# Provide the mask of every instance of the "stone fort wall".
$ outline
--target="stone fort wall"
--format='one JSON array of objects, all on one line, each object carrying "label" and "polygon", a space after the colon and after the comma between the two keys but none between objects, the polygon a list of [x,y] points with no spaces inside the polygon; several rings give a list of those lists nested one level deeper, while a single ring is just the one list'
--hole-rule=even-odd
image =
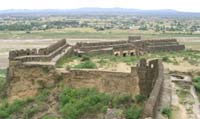
[{"label": "stone fort wall", "polygon": [[159,70],[158,69],[158,61],[154,60],[144,63],[144,59],[140,61],[137,67],[132,67],[131,71],[130,73],[118,72],[114,72],[94,70],[78,70],[74,69],[63,71],[56,70],[55,65],[46,65],[38,64],[32,65],[24,63],[21,64],[17,61],[12,62],[9,68],[8,73],[8,80],[9,88],[7,93],[8,97],[15,98],[21,98],[34,95],[40,90],[38,89],[53,87],[60,82],[65,86],[76,88],[84,87],[87,88],[97,88],[100,92],[117,93],[129,93],[133,95],[141,94],[144,95],[149,96],[151,91],[154,87]]},{"label": "stone fort wall", "polygon": [[[164,72],[164,68],[162,62],[158,60],[157,61],[153,61],[153,64],[156,63],[157,70],[155,72],[156,75],[154,75],[154,80],[149,82],[150,83],[146,83],[148,84],[152,83],[154,85],[151,85],[151,91],[147,92],[149,93],[146,92],[146,94],[150,95],[149,96],[148,100],[146,102],[143,110],[142,119],[156,119],[156,114],[158,110],[158,106],[160,101],[162,89],[163,89]],[[148,77],[148,75],[150,74],[146,73]],[[145,89],[145,91],[149,91],[147,90]],[[146,84],[145,86],[147,86]]]},{"label": "stone fort wall", "polygon": [[107,53],[117,55],[124,55],[122,56],[131,55],[142,55],[145,53],[153,52],[168,51],[177,51],[184,50],[185,46],[178,43],[176,39],[172,39],[152,40],[142,40],[140,36],[129,36],[129,39],[125,41],[111,41],[107,42],[89,43],[78,43],[74,46],[69,46],[71,45],[67,44],[65,39],[59,41],[45,48],[35,49],[18,50],[10,51],[9,54],[9,59],[10,61],[17,60],[23,62],[35,62],[46,61],[50,61],[55,57],[60,54],[68,47],[72,47],[72,49],[74,49],[75,54],[94,54],[96,53],[101,54],[105,54]]},{"label": "stone fort wall", "polygon": [[35,49],[26,49],[10,51],[9,54],[9,60],[11,61],[15,60],[23,62],[28,62],[37,61],[35,62],[44,61],[50,61],[57,55],[61,54],[62,51],[68,47],[69,47],[69,44],[67,44],[65,39],[61,40],[45,48]]},{"label": "stone fort wall", "polygon": [[93,52],[98,52],[103,49],[110,49],[110,52],[114,52],[112,53],[115,54],[115,52],[122,52],[117,54],[121,55],[128,51],[128,52],[132,52],[129,54],[136,55],[141,55],[145,53],[153,52],[168,51],[177,51],[184,50],[185,48],[185,46],[178,43],[176,39],[157,39],[149,40],[141,39],[141,37],[139,36],[129,36],[128,40],[116,41],[103,42],[89,43],[77,43],[75,46],[76,51],[81,54],[85,54]]},{"label": "stone fort wall", "polygon": [[26,97],[33,96],[37,95],[40,89],[49,88],[54,88],[57,84],[61,84],[64,86],[75,88],[97,88],[100,92],[113,93],[128,93],[133,95],[139,95],[137,94],[145,95],[149,97],[145,105],[144,110],[142,115],[142,119],[150,117],[154,119],[157,108],[160,98],[161,91],[163,80],[164,74],[162,62],[159,60],[152,60],[147,62],[145,59],[141,59],[137,66],[131,68],[131,73],[117,72],[104,71],[94,70],[89,70],[81,69],[83,70],[72,69],[64,71],[60,71],[56,69],[54,65],[50,65],[36,64],[32,65],[15,61],[11,62],[8,72],[7,82],[8,82],[7,96],[12,100],[15,99],[21,99]]}]

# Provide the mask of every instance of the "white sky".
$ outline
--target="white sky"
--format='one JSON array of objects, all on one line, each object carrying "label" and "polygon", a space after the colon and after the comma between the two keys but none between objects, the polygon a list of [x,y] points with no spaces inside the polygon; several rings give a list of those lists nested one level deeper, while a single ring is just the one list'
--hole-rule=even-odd
[{"label": "white sky", "polygon": [[70,9],[86,7],[94,7],[109,8],[116,7],[127,8],[146,9],[173,9],[181,11],[200,12],[200,0],[0,0],[0,9]]}]

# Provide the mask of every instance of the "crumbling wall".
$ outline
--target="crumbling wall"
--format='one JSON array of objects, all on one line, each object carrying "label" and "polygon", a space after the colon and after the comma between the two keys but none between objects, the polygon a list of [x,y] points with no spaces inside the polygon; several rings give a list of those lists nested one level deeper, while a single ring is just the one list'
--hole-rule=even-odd
[{"label": "crumbling wall", "polygon": [[74,69],[67,71],[58,71],[56,70],[54,65],[49,65],[33,64],[35,65],[21,64],[22,63],[15,61],[17,62],[11,62],[13,63],[11,67],[9,67],[7,80],[9,85],[9,87],[7,91],[7,94],[10,99],[20,99],[22,98],[36,95],[40,89],[46,88],[53,87],[59,82],[61,82],[65,86],[76,88],[82,88],[80,87],[89,88],[95,88],[102,92],[115,93],[128,93],[134,95],[140,94],[140,90],[138,86],[138,81],[139,81],[137,73],[134,67],[132,69],[131,73],[115,72],[104,71],[92,70],[72,70]]},{"label": "crumbling wall", "polygon": [[14,50],[9,52],[9,60],[12,60],[16,57],[22,56],[33,55],[38,55],[38,49],[23,49],[19,50]]},{"label": "crumbling wall", "polygon": [[115,72],[102,71],[94,70],[71,70],[68,72],[63,72],[62,74],[64,81],[63,85],[64,84],[67,86],[75,88],[87,87],[88,88],[95,88],[102,92],[117,93],[127,93],[135,95],[139,94],[138,79],[137,73],[136,70],[132,70],[132,72],[131,73]]},{"label": "crumbling wall", "polygon": [[[157,68],[158,70],[157,75],[154,81],[155,82],[153,87],[152,88],[150,95],[146,103],[145,104],[144,111],[143,109],[142,119],[150,118],[155,119],[156,114],[158,107],[158,106],[160,99],[161,95],[161,91],[163,83],[164,75],[164,70],[162,62],[158,60],[157,63]],[[148,85],[147,83],[146,85]]]},{"label": "crumbling wall", "polygon": [[66,40],[64,39],[62,40],[61,40],[53,44],[46,48],[36,49],[30,49],[22,50],[24,49],[20,50],[10,51],[9,54],[9,60],[11,61],[15,60],[23,62],[28,62],[35,61],[39,62],[40,61],[49,61],[57,55],[62,53],[62,51],[68,47],[70,46],[67,43],[66,45]]},{"label": "crumbling wall", "polygon": [[139,82],[140,92],[142,95],[149,96],[149,93],[150,95],[152,89],[153,89],[156,79],[158,75],[158,60],[152,60],[148,62],[147,63],[146,59],[141,59],[137,66],[137,68],[138,76],[140,80]]},{"label": "crumbling wall", "polygon": [[10,100],[18,99],[22,99],[27,97],[34,96],[37,94],[40,89],[52,87],[55,85],[58,78],[59,77],[53,65],[24,65],[17,61],[13,61],[8,70],[7,84],[8,84],[7,92],[7,96],[8,96]]},{"label": "crumbling wall", "polygon": [[[59,82],[66,86],[76,88],[82,88],[80,87],[89,88],[97,88],[100,92],[117,93],[129,93],[133,95],[141,94],[149,96],[155,89],[154,85],[156,86],[159,84],[156,84],[158,78],[159,70],[158,66],[159,60],[154,60],[147,62],[143,59],[137,67],[132,67],[130,73],[120,72],[114,72],[94,70],[78,70],[72,69],[68,71],[56,70],[55,66],[50,64],[44,64],[40,63],[32,64],[15,61],[10,62],[10,66],[8,71],[8,75],[7,79],[9,86],[7,93],[11,99],[15,99],[27,97],[36,95],[39,89],[50,87],[54,87]],[[152,94],[155,95],[155,93]]]},{"label": "crumbling wall", "polygon": [[38,54],[41,55],[47,55],[51,53],[57,49],[61,47],[66,44],[66,40],[65,39],[61,39],[63,40],[60,40],[57,42],[53,44],[52,44],[49,46],[48,47],[39,49],[39,50]]},{"label": "crumbling wall", "polygon": [[108,48],[113,48],[113,51],[116,52],[121,52],[129,50],[135,50],[137,55],[142,55],[145,53],[151,52],[168,51],[177,51],[184,50],[185,48],[185,46],[178,43],[176,39],[166,39],[148,40],[141,40],[141,36],[129,36],[128,40],[126,41],[111,41],[107,42],[89,43],[78,43],[74,46],[77,51],[88,53],[92,51],[93,50],[100,50]]},{"label": "crumbling wall", "polygon": [[176,39],[162,39],[160,40],[145,40],[144,43],[144,47],[145,51],[150,52],[166,51],[177,51],[184,50],[185,48],[185,46],[184,45],[180,45],[177,41]]}]

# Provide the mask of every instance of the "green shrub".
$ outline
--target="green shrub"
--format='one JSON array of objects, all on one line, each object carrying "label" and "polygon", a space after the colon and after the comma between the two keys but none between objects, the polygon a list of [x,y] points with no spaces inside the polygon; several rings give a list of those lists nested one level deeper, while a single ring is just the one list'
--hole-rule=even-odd
[{"label": "green shrub", "polygon": [[197,77],[192,80],[195,82],[200,82],[200,77]]},{"label": "green shrub", "polygon": [[4,91],[6,82],[5,78],[0,77],[0,98],[4,98],[2,95],[6,92]]},{"label": "green shrub", "polygon": [[24,119],[31,119],[29,118],[33,117],[33,115],[39,111],[38,107],[34,107],[30,109],[26,109],[24,113],[26,113],[24,115]]},{"label": "green shrub", "polygon": [[162,113],[163,115],[169,117],[167,118],[171,118],[172,113],[172,109],[169,107],[165,107],[164,109],[163,107]]},{"label": "green shrub", "polygon": [[142,111],[143,110],[139,107],[135,105],[132,105],[132,106],[124,111],[125,118],[128,119],[139,119],[141,115]]},{"label": "green shrub", "polygon": [[135,97],[135,101],[138,103],[144,103],[144,101],[148,98],[146,96],[142,95],[136,95]]},{"label": "green shrub", "polygon": [[81,61],[89,61],[90,59],[90,57],[86,55],[83,55],[81,59]]},{"label": "green shrub", "polygon": [[0,97],[1,95],[4,91],[3,91],[5,87],[6,79],[5,81],[6,75],[6,70],[4,69],[0,69]]},{"label": "green shrub", "polygon": [[169,58],[169,57],[166,56],[162,58],[163,63],[164,62],[169,62],[167,63],[171,62]]},{"label": "green shrub", "polygon": [[193,82],[195,83],[193,83],[196,91],[199,93],[200,93],[200,77],[197,77],[193,79]]},{"label": "green shrub", "polygon": [[105,109],[109,102],[110,98],[109,96],[103,93],[99,93],[94,89],[73,89],[67,88],[61,93],[60,98],[60,102],[61,112],[64,118],[71,119],[77,119],[83,115],[89,113],[93,113],[104,112],[107,110]]},{"label": "green shrub", "polygon": [[194,82],[194,86],[197,92],[200,93],[200,82],[196,82],[195,84]]},{"label": "green shrub", "polygon": [[102,66],[108,63],[108,61],[103,59],[101,59],[96,63],[98,63]]},{"label": "green shrub", "polygon": [[23,108],[26,103],[25,101],[15,100],[13,103],[9,104],[8,102],[4,102],[0,107],[0,118],[8,118],[11,114],[19,111]]},{"label": "green shrub", "polygon": [[76,59],[78,59],[78,57],[74,56],[65,56],[60,59],[59,60],[56,64],[56,67],[61,68],[63,68],[65,63],[71,62]]},{"label": "green shrub", "polygon": [[43,102],[47,100],[50,94],[50,92],[46,89],[47,90],[42,90],[39,95],[35,98],[37,102],[38,101]]},{"label": "green shrub", "polygon": [[74,66],[73,68],[80,68],[80,69],[82,68],[85,69],[83,68],[88,69],[93,69],[97,68],[96,64],[89,60],[90,61],[86,61]]},{"label": "green shrub", "polygon": [[133,100],[131,95],[127,94],[122,94],[120,95],[115,95],[112,100],[112,103],[115,108],[117,108],[125,106],[130,104]]}]

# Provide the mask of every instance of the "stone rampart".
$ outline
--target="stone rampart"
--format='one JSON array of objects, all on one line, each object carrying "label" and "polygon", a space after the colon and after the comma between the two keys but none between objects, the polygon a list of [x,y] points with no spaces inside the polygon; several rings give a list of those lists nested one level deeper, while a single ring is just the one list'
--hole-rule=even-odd
[{"label": "stone rampart", "polygon": [[134,42],[138,40],[141,40],[141,36],[129,36],[128,38],[128,42]]},{"label": "stone rampart", "polygon": [[[148,68],[141,63],[143,61],[140,61],[140,65],[136,67],[132,67],[130,73],[120,72],[101,71],[97,70],[87,70],[81,69],[83,70],[73,69],[64,71],[56,70],[54,64],[40,63],[31,64],[27,62],[28,63],[23,63],[16,61],[11,62],[10,66],[8,70],[8,75],[7,79],[9,83],[8,96],[11,97],[17,97],[14,95],[18,95],[18,98],[25,96],[26,97],[31,95],[30,90],[36,94],[38,90],[42,88],[55,86],[58,82],[62,82],[62,84],[69,87],[78,88],[82,87],[89,88],[97,88],[100,92],[117,93],[129,93],[133,95],[141,94],[149,96],[152,89],[153,89],[156,75],[158,71],[156,67],[157,60],[154,60],[147,63],[149,66],[154,65],[154,68]],[[146,71],[147,73],[142,72],[142,70]]]},{"label": "stone rampart", "polygon": [[147,51],[152,52],[157,52],[160,51],[158,52],[163,51],[168,51],[166,52],[171,51],[180,51],[185,49],[185,46],[183,45],[163,45],[161,46],[149,46],[145,49],[147,49]]},{"label": "stone rampart", "polygon": [[113,93],[128,93],[134,95],[135,95],[139,94],[138,79],[138,78],[136,70],[134,70],[130,73],[116,72],[105,71],[93,70],[80,70],[74,69],[67,72],[63,72],[62,75],[64,80],[64,84],[69,87],[78,88],[86,88],[84,87],[91,88],[95,88],[102,92]]},{"label": "stone rampart", "polygon": [[73,47],[79,51],[81,51],[85,53],[88,53],[93,50],[101,50],[107,48],[113,48],[113,54],[115,54],[114,52],[118,51],[121,52],[133,50],[137,51],[138,52],[134,54],[141,54],[139,55],[150,52],[168,51],[177,51],[184,50],[185,48],[185,46],[178,43],[176,39],[165,39],[145,40],[141,40],[141,36],[129,36],[129,39],[126,41],[111,41],[107,42],[89,43],[78,43]]},{"label": "stone rampart", "polygon": [[9,60],[12,60],[16,57],[22,56],[35,55],[40,55],[38,53],[38,49],[23,49],[21,50],[14,50],[9,52]]},{"label": "stone rampart", "polygon": [[38,62],[43,61],[49,61],[56,56],[56,55],[61,54],[62,51],[68,47],[70,46],[66,43],[66,40],[62,39],[64,40],[61,40],[53,44],[46,48],[37,49],[33,49],[29,50],[31,49],[22,50],[24,49],[20,50],[10,51],[9,54],[9,60],[11,61],[15,60],[23,62],[29,62],[34,61]]},{"label": "stone rampart", "polygon": [[176,39],[163,39],[161,40],[146,40],[144,43],[144,48],[146,52],[153,52],[166,51],[164,52],[169,51],[177,51],[184,50],[185,48],[185,46],[184,45],[180,45],[177,41]]},{"label": "stone rampart", "polygon": [[39,50],[38,54],[41,55],[47,55],[51,53],[57,49],[65,45],[66,44],[66,40],[64,39],[61,40],[45,48],[43,48],[39,49]]},{"label": "stone rampart", "polygon": [[[154,81],[154,87],[153,85],[152,90],[146,103],[145,104],[142,116],[142,119],[150,118],[155,119],[156,114],[158,107],[158,105],[160,100],[163,82],[164,76],[164,72],[163,63],[162,65],[161,61],[157,61],[158,64],[157,65],[158,69],[156,70],[158,71]],[[145,84],[148,85],[148,84],[149,83]]]}]

